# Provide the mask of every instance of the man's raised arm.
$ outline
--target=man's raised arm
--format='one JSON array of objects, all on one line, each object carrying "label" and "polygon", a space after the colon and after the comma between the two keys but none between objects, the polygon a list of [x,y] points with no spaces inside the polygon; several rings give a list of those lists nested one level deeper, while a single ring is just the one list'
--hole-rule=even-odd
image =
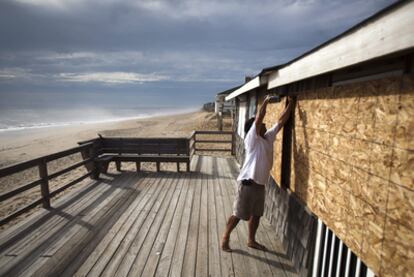
[{"label": "man's raised arm", "polygon": [[292,110],[293,105],[293,101],[291,97],[289,97],[287,98],[288,102],[288,105],[282,113],[278,121],[278,123],[281,127],[285,125],[285,124],[289,118]]},{"label": "man's raised arm", "polygon": [[256,129],[256,133],[259,137],[260,133],[261,125],[263,122],[266,112],[267,105],[269,102],[269,96],[266,96],[260,108],[260,109],[257,113],[255,121]]}]

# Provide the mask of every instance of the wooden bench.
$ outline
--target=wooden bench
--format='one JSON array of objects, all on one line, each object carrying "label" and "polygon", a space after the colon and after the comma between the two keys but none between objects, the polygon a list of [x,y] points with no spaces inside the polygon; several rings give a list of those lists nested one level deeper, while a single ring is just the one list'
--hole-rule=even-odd
[{"label": "wooden bench", "polygon": [[190,171],[190,162],[191,158],[188,138],[107,138],[99,137],[99,152],[97,156],[94,160],[96,169],[95,173],[95,177],[98,177],[100,173],[106,173],[110,162],[115,161],[117,170],[121,171],[121,162],[135,162],[138,172],[141,168],[141,162],[156,162],[157,171],[160,171],[160,163],[177,163],[177,171],[180,171],[180,163],[186,163],[187,171]]}]

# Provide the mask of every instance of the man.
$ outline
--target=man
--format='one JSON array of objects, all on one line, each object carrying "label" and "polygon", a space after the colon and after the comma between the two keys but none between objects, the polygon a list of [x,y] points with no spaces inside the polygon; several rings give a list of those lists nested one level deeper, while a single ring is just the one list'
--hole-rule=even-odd
[{"label": "man", "polygon": [[277,134],[285,124],[291,114],[292,106],[292,100],[288,97],[288,105],[283,112],[278,121],[271,129],[267,130],[263,120],[265,116],[270,97],[267,96],[257,114],[256,118],[252,118],[247,121],[245,125],[245,131],[246,135],[244,141],[246,152],[246,156],[243,166],[237,179],[238,183],[238,189],[233,207],[233,213],[228,220],[225,232],[222,238],[221,245],[222,250],[229,252],[232,251],[229,245],[230,235],[233,230],[241,219],[248,221],[248,247],[265,251],[266,247],[258,243],[255,239],[255,235],[262,215],[264,211],[265,189],[265,184],[267,183],[273,162],[273,143]]}]

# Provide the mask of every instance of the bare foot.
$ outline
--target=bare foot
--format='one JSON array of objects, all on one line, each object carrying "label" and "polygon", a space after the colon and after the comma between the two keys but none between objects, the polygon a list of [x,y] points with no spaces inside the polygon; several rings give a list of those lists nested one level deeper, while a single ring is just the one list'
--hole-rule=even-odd
[{"label": "bare foot", "polygon": [[267,251],[267,249],[264,245],[260,244],[258,242],[254,241],[251,241],[253,242],[249,242],[247,243],[248,247],[249,247],[260,250],[265,251]]},{"label": "bare foot", "polygon": [[229,246],[229,238],[223,237],[221,243],[221,249],[224,251],[228,252],[232,252],[232,250]]}]

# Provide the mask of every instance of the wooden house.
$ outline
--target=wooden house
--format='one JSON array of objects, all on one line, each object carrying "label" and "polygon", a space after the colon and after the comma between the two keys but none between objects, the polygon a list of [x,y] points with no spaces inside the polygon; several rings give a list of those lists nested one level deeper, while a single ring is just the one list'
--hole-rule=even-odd
[{"label": "wooden house", "polygon": [[[255,114],[257,108],[267,94],[289,95],[295,98],[295,109],[291,118],[279,134],[274,145],[274,164],[267,187],[265,215],[270,221],[301,274],[312,276],[412,276],[414,269],[414,26],[414,1],[400,1],[388,7],[341,34],[285,64],[265,69],[253,79],[231,94],[226,99],[236,99],[235,136],[236,143],[235,148],[237,159],[241,165],[243,158],[243,128],[245,120]],[[265,121],[269,125],[274,124],[287,103],[283,102],[269,105]]]},{"label": "wooden house", "polygon": [[217,94],[215,98],[215,110],[214,110],[216,114],[229,114],[235,111],[235,100],[233,99],[226,101],[225,98],[231,93],[240,87],[241,86],[238,86],[233,88],[217,93]]}]

